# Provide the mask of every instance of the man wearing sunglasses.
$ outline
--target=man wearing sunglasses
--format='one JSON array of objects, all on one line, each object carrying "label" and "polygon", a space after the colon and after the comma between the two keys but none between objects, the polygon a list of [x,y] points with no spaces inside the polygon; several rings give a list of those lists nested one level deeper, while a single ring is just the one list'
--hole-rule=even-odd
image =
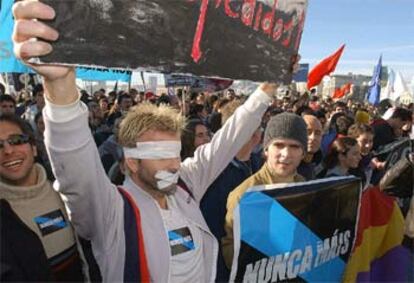
[{"label": "man wearing sunglasses", "polygon": [[29,280],[40,281],[83,281],[81,265],[73,228],[69,222],[65,208],[58,194],[53,190],[43,167],[35,162],[36,152],[33,133],[29,125],[24,121],[16,116],[8,114],[0,114],[0,208],[1,256],[0,260],[1,266],[0,275],[1,281],[25,281]]}]

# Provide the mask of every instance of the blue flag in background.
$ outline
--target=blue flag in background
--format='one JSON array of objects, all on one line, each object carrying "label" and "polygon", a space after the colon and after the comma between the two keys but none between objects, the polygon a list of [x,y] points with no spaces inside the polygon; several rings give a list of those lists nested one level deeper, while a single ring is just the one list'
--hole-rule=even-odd
[{"label": "blue flag in background", "polygon": [[[11,38],[14,25],[14,20],[12,14],[12,6],[15,0],[1,0],[0,11],[0,25],[1,29],[0,38],[0,73],[34,73],[34,71],[22,63],[14,56],[13,49],[13,44]],[[86,68],[76,68],[76,77],[85,80],[108,80],[128,82],[131,80],[132,72],[128,71],[104,69]]]},{"label": "blue flag in background", "polygon": [[382,59],[382,54],[379,59],[378,63],[375,68],[374,71],[372,78],[370,82],[368,91],[367,95],[367,99],[370,104],[374,105],[378,105],[380,101],[381,84],[380,86],[381,79]]}]

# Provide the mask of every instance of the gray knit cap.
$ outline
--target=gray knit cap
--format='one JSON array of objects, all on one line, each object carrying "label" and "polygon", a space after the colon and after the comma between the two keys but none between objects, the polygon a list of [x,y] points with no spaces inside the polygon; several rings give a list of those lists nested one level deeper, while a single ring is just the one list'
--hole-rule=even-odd
[{"label": "gray knit cap", "polygon": [[292,113],[285,112],[272,117],[269,121],[266,127],[265,131],[263,144],[265,149],[273,139],[279,138],[283,138],[290,139],[297,141],[303,146],[303,149],[306,153],[307,147],[307,127],[305,122],[302,117]]}]

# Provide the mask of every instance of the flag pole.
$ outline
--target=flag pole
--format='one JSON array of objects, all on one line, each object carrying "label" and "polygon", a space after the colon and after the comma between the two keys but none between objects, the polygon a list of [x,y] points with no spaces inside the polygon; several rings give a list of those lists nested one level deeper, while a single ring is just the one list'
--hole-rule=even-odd
[{"label": "flag pole", "polygon": [[29,78],[28,80],[26,76],[23,78],[25,78],[24,81],[24,88],[26,93],[28,93],[28,82],[30,79],[30,75],[26,74]]},{"label": "flag pole", "polygon": [[4,73],[5,80],[6,86],[6,92],[11,95],[10,91],[10,87],[9,82],[8,73]]},{"label": "flag pole", "polygon": [[144,77],[143,71],[140,72],[142,83],[143,81],[144,90],[148,90],[147,89]]},{"label": "flag pole", "polygon": [[185,87],[185,92],[183,89],[182,96],[182,114],[185,118],[186,108],[186,96],[187,90]]}]

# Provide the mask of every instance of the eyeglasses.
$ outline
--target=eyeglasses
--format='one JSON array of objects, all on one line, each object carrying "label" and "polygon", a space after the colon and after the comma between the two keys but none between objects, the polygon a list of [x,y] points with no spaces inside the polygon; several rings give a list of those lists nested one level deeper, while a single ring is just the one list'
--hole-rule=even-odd
[{"label": "eyeglasses", "polygon": [[6,141],[9,145],[15,146],[13,145],[20,145],[28,143],[30,141],[30,137],[28,135],[20,134],[13,134],[15,135],[10,135],[8,139],[4,140],[0,140],[0,149],[3,149],[5,145]]}]

